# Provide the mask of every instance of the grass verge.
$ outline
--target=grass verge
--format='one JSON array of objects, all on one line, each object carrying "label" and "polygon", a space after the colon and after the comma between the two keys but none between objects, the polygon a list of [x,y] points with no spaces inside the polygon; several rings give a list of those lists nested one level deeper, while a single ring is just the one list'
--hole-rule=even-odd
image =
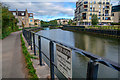
[{"label": "grass verge", "polygon": [[22,34],[19,36],[21,36],[21,40],[22,50],[23,54],[24,54],[27,65],[26,67],[27,67],[29,71],[27,72],[29,72],[28,76],[29,74],[29,79],[32,80],[39,80],[37,74],[36,76],[36,71],[33,66],[33,64],[31,60],[31,58],[33,58],[28,51],[26,45],[25,47],[25,43],[23,39]]}]

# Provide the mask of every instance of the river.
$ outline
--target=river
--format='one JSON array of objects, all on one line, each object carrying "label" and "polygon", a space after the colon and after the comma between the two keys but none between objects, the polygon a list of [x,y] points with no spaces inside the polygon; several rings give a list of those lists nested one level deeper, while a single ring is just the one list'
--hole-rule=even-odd
[{"label": "river", "polygon": [[[49,31],[48,27],[46,30],[42,30],[38,32],[37,33],[44,36],[49,38],[60,42],[63,43],[67,44],[86,51],[99,56],[102,57],[106,58],[114,62],[118,63],[118,56],[120,56],[118,52],[118,47],[120,47],[120,44],[118,44],[118,40],[117,39],[113,39],[101,37],[87,34],[83,33],[77,32],[68,31],[60,29],[50,29]],[[87,68],[87,64],[89,60],[89,59],[85,57],[78,53],[72,52],[72,77],[75,78],[86,78]],[[109,68],[101,64],[99,66],[98,74],[98,78],[118,78],[118,71],[115,70],[111,68]],[[49,58],[49,41],[44,39],[42,39],[42,51],[48,55]],[[64,78],[64,76],[58,72],[56,68],[55,70],[56,74],[59,78]],[[56,62],[56,51],[54,48],[55,58],[55,64]],[[44,57],[44,59],[48,64],[49,66],[49,64],[48,60]]]}]

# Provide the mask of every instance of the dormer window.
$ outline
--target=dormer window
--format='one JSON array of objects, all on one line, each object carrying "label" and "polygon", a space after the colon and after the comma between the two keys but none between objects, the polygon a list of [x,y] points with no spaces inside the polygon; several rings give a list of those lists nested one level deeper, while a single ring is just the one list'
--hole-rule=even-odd
[{"label": "dormer window", "polygon": [[22,17],[24,14],[25,13],[21,13]]}]

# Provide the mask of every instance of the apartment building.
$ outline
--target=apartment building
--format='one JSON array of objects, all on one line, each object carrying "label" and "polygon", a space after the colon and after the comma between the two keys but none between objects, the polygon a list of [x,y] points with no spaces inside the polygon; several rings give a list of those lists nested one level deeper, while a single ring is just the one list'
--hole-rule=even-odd
[{"label": "apartment building", "polygon": [[91,25],[91,23],[92,15],[95,14],[97,15],[99,24],[106,24],[107,25],[113,22],[113,21],[111,13],[112,9],[112,5],[110,4],[110,0],[80,0],[76,2],[75,17],[74,19],[77,23],[77,25]]},{"label": "apartment building", "polygon": [[25,11],[18,11],[16,8],[16,11],[11,11],[15,17],[16,18],[18,19],[19,23],[16,24],[21,28],[24,26],[25,27],[29,27],[29,20],[27,8]]},{"label": "apartment building", "polygon": [[55,19],[57,20],[57,24],[62,25],[67,25],[70,19]]},{"label": "apartment building", "polygon": [[34,27],[34,18],[33,13],[28,13],[29,21],[29,25],[30,27]]},{"label": "apartment building", "polygon": [[[114,23],[120,23],[120,4],[118,5],[114,6],[113,5],[112,10],[113,22]],[[119,3],[120,3],[120,2],[119,1]]]}]

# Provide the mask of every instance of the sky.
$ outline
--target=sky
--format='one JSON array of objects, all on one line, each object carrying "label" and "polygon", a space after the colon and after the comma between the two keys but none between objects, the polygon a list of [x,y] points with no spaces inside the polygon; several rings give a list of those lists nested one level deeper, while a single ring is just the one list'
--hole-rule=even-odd
[{"label": "sky", "polygon": [[[65,0],[67,1],[63,0],[59,1],[61,0],[54,1],[56,0],[47,1],[45,0],[39,1],[41,0],[37,1],[39,0],[34,1],[36,0],[32,1],[31,0],[27,1],[27,0],[21,2],[20,0],[3,0],[5,1],[0,0],[0,2],[2,2],[8,6],[9,8],[9,10],[15,10],[17,9],[21,11],[22,10],[23,10],[27,9],[29,13],[30,13],[30,12],[34,14],[34,18],[36,19],[45,20],[43,21],[48,21],[60,18],[73,19],[74,17],[74,11],[76,7],[76,6],[75,4],[77,0],[73,0],[69,1],[71,0]],[[111,0],[111,2],[113,5],[117,5],[119,0]]]}]

